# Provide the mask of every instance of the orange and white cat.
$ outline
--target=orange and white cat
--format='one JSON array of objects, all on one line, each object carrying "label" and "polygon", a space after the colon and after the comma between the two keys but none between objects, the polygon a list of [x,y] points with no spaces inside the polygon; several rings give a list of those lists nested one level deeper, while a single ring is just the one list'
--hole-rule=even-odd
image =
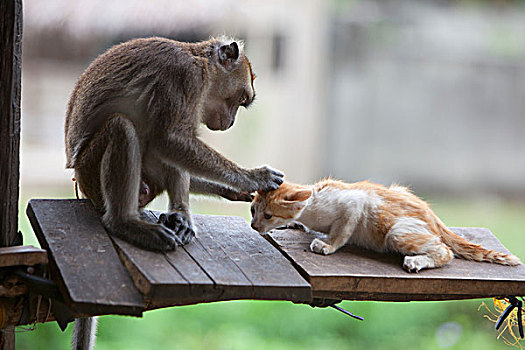
[{"label": "orange and white cat", "polygon": [[327,239],[314,238],[309,248],[314,252],[326,255],[333,253],[348,242],[352,244],[379,252],[396,252],[405,255],[403,267],[410,272],[417,272],[422,269],[440,267],[451,261],[455,255],[469,260],[484,261],[507,265],[517,265],[521,262],[516,256],[493,251],[472,243],[450,231],[440,219],[436,216],[427,203],[412,193],[407,188],[397,185],[387,187],[366,181],[354,183],[349,183],[328,179],[311,186],[297,185],[285,182],[277,190],[265,193],[261,192],[256,194],[251,206],[252,220],[251,224],[252,228],[262,233],[275,228],[298,222],[312,230],[327,234]]}]

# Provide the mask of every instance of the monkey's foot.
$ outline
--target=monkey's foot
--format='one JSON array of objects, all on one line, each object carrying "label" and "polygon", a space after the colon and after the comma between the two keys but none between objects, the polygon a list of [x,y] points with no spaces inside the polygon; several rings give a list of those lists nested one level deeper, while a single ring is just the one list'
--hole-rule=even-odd
[{"label": "monkey's foot", "polygon": [[173,230],[160,224],[148,223],[141,220],[132,220],[128,221],[113,223],[106,225],[107,230],[114,236],[124,240],[132,244],[144,249],[156,251],[170,251],[176,249],[177,244],[182,244],[180,239]]},{"label": "monkey's foot", "polygon": [[180,212],[168,212],[160,215],[158,223],[163,225],[172,230],[180,241],[180,244],[183,245],[188,243],[192,240],[195,235],[195,230],[192,223],[188,217],[184,214]]}]

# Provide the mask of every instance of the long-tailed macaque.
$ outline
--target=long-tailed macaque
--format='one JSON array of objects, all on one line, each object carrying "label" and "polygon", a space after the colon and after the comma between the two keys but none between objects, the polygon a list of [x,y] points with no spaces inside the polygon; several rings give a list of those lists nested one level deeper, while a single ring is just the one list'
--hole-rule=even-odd
[{"label": "long-tailed macaque", "polygon": [[[195,232],[189,213],[189,191],[219,195],[232,200],[251,201],[251,192],[273,190],[282,183],[283,174],[266,166],[247,170],[224,157],[201,141],[197,134],[198,124],[203,123],[211,130],[226,130],[232,126],[239,106],[247,107],[253,102],[255,95],[253,83],[255,76],[241,44],[233,40],[215,39],[197,43],[186,43],[155,37],[133,40],[114,46],[94,60],[80,77],[70,98],[66,115],[65,132],[67,168],[73,168],[81,191],[103,215],[102,220],[107,230],[113,235],[146,249],[164,251],[175,249],[176,245],[189,243]],[[140,208],[165,189],[169,196],[169,209],[156,224],[140,220]]]}]

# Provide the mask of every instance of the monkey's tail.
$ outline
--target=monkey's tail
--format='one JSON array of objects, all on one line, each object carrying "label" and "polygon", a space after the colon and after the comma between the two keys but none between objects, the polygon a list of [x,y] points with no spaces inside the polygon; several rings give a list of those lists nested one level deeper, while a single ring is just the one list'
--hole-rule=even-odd
[{"label": "monkey's tail", "polygon": [[479,261],[483,261],[505,265],[509,265],[513,266],[521,263],[519,258],[511,254],[507,254],[488,249],[480,245],[472,243],[448,229],[445,224],[436,218],[436,223],[441,235],[443,243],[450,247],[453,252],[458,256],[468,260]]},{"label": "monkey's tail", "polygon": [[98,319],[97,317],[90,317],[86,318],[76,318],[75,323],[72,341],[72,350],[92,350],[94,347],[96,338],[96,334]]}]

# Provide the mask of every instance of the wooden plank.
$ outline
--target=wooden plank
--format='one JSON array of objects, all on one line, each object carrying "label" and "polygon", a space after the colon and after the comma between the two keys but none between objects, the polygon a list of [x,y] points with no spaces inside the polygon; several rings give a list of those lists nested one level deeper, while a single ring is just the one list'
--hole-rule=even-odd
[{"label": "wooden plank", "polygon": [[[242,218],[213,216],[195,215],[193,219],[197,228],[197,237],[189,244],[183,247],[178,247],[176,251],[167,253],[146,252],[118,239],[114,239],[120,256],[133,278],[137,286],[145,295],[148,301],[148,309],[166,306],[183,305],[224,300],[243,299],[261,299],[303,301],[311,301],[310,286],[281,254],[247,225]],[[150,211],[144,211],[143,220],[156,221],[159,213]]]},{"label": "wooden plank", "polygon": [[121,263],[111,241],[100,222],[98,214],[88,200],[57,200],[34,199],[29,202],[27,214],[42,247],[46,249],[49,255],[54,279],[58,284],[67,304],[78,314],[92,315],[103,314],[119,314],[140,316],[143,309],[143,302],[142,297],[134,285],[127,271]]},{"label": "wooden plank", "polygon": [[39,264],[48,264],[47,252],[45,250],[31,246],[14,246],[12,247],[4,247],[0,248],[0,267],[15,266],[20,265],[31,266]]},{"label": "wooden plank", "polygon": [[230,300],[239,298],[241,296],[250,296],[254,294],[252,282],[246,277],[242,271],[220,246],[215,241],[208,231],[204,227],[197,219],[196,225],[198,230],[198,237],[193,243],[183,247],[213,281],[218,291],[216,296],[216,300]]},{"label": "wooden plank", "polygon": [[[525,265],[511,267],[495,264],[475,262],[457,258],[447,265],[441,268],[421,271],[417,274],[405,272],[402,268],[403,257],[399,255],[381,254],[351,246],[345,246],[333,255],[325,256],[312,253],[309,248],[312,236],[296,230],[273,230],[267,238],[287,256],[306,279],[311,283],[313,296],[318,297],[355,300],[397,300],[401,301],[416,300],[445,300],[475,298],[509,295],[525,295]],[[491,249],[504,252],[509,252],[487,228],[451,228],[455,232],[465,236],[468,240]]]},{"label": "wooden plank", "polygon": [[0,246],[9,246],[13,244],[18,231],[19,169],[20,127],[21,68],[22,48],[22,1],[18,0],[0,1],[0,41],[3,45],[0,54],[0,170]]},{"label": "wooden plank", "polygon": [[[137,287],[146,298],[148,308],[152,308],[180,304],[192,304],[212,298],[216,293],[213,282],[188,254],[184,249],[180,248],[172,252],[165,253],[145,251],[119,239],[113,238],[121,259],[131,275]],[[157,222],[157,213],[150,211],[144,211],[143,219],[153,222]]]},{"label": "wooden plank", "polygon": [[251,283],[253,287],[252,294],[247,296],[239,294],[239,298],[246,298],[272,300],[288,300],[296,302],[303,302],[311,300],[310,286],[297,272],[289,262],[261,236],[256,232],[240,217],[210,216],[195,215],[194,220],[199,228],[199,232],[208,234]]},{"label": "wooden plank", "polygon": [[[309,302],[311,298],[310,286],[298,273],[287,259],[258,234],[241,218],[195,215],[194,219],[199,236],[191,243],[172,252],[164,253],[145,251],[119,239],[113,239],[118,255],[131,276],[135,286],[145,297],[144,306],[149,309],[168,306],[183,305],[224,300],[247,299],[289,300],[297,302]],[[102,272],[96,268],[88,268],[90,259],[102,264],[106,272],[110,264],[121,266],[118,258],[99,257],[95,254],[99,248],[92,245],[104,243],[103,251],[109,250],[110,239],[101,225],[98,216],[89,202],[80,200],[32,200],[28,208],[28,213],[43,246],[48,249],[64,290],[74,304],[95,307],[100,301],[92,302],[94,294],[98,293],[98,298],[103,299],[108,289],[116,286],[99,286],[93,281],[88,289],[79,280],[85,281],[95,277],[98,281]],[[144,211],[143,219],[156,222],[158,213]],[[89,247],[89,253],[78,254],[79,247]],[[116,301],[112,298],[105,303],[111,305]],[[75,280],[70,279],[74,274]]]}]

